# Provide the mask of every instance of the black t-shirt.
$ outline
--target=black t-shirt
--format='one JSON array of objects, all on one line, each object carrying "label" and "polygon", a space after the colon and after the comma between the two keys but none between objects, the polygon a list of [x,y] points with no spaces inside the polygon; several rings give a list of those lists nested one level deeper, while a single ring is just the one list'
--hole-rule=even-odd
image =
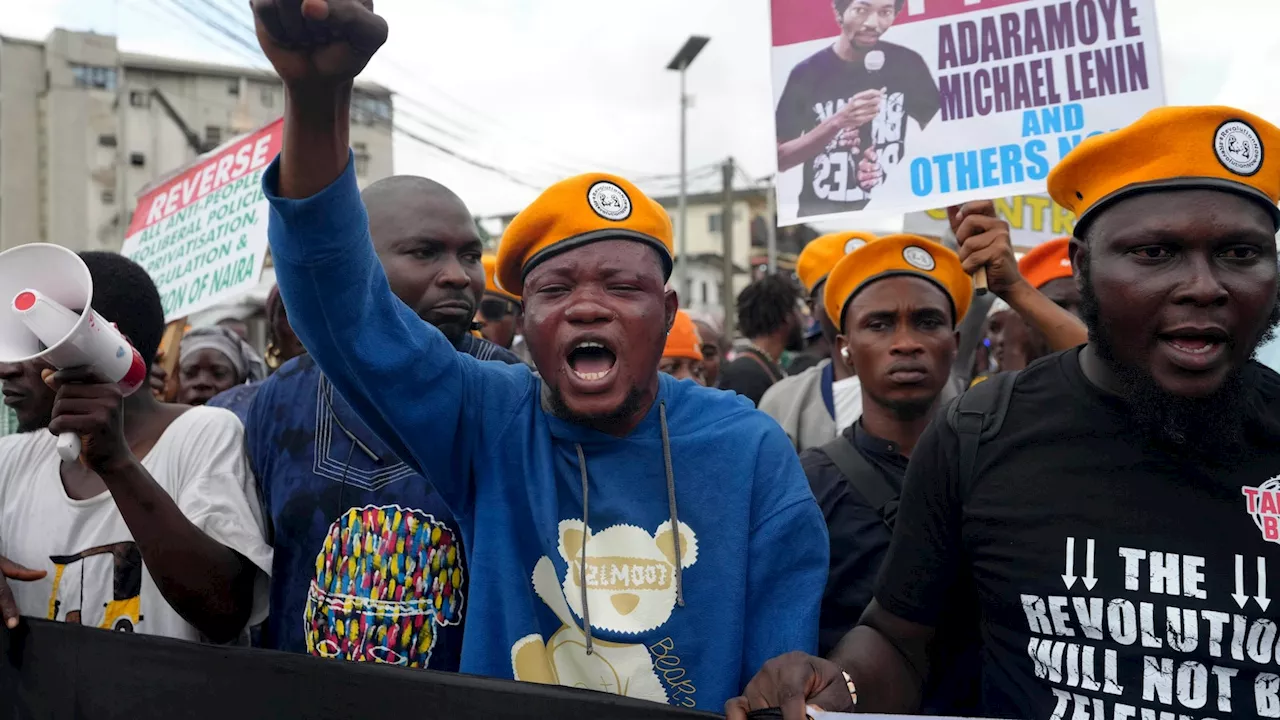
[{"label": "black t-shirt", "polygon": [[719,383],[719,389],[733,391],[748,398],[757,406],[765,393],[773,384],[786,375],[777,364],[762,354],[752,349],[746,349],[736,359],[722,367]]},{"label": "black t-shirt", "polygon": [[886,175],[894,170],[905,157],[907,117],[914,118],[923,129],[940,110],[939,92],[927,65],[919,54],[905,47],[882,41],[875,47],[886,55],[882,69],[874,74],[868,72],[862,61],[851,63],[843,61],[829,46],[802,62],[791,71],[776,111],[777,140],[780,144],[794,140],[812,130],[846,104],[854,95],[867,90],[885,88],[887,92],[878,117],[860,129],[862,141],[857,155],[841,148],[838,139],[833,139],[820,154],[803,163],[803,181],[799,201],[799,216],[808,216],[860,210],[867,205],[875,190],[865,191],[857,183],[857,167],[862,152],[874,145]]},{"label": "black t-shirt", "polygon": [[1138,433],[1122,403],[1088,383],[1079,366],[1079,349],[1038,360],[1019,375],[1001,434],[981,447],[969,487],[957,487],[957,437],[944,421],[934,422],[917,447],[907,474],[894,537],[877,585],[876,599],[893,614],[931,626],[960,596],[959,583],[968,582],[980,608],[984,716],[1039,720],[1177,720],[1181,718],[1280,717],[1280,655],[1276,654],[1280,559],[1280,445],[1273,436],[1280,407],[1280,376],[1256,364],[1250,366],[1247,445],[1207,463],[1163,452]]},{"label": "black t-shirt", "polygon": [[[889,548],[892,532],[880,513],[823,452],[812,448],[799,456],[815,497],[827,523],[830,541],[830,569],[820,611],[819,632],[819,654],[828,657],[844,636],[856,625],[873,595],[875,581]],[[931,666],[937,669],[926,686],[921,712],[928,715],[971,716],[977,709],[977,675],[974,668],[977,649],[973,604],[968,603],[950,608],[931,653]],[[868,433],[859,421],[843,432],[841,437],[852,445],[886,484],[900,492],[909,462],[894,443]]]},{"label": "black t-shirt", "polygon": [[[856,624],[872,598],[876,578],[888,548],[892,533],[881,514],[845,476],[826,454],[815,447],[800,454],[801,463],[827,524],[831,548],[828,580],[821,606],[819,628],[819,654],[825,657]],[[888,485],[900,493],[908,461],[891,442],[866,433],[860,421],[844,431],[842,438],[853,446]]]}]

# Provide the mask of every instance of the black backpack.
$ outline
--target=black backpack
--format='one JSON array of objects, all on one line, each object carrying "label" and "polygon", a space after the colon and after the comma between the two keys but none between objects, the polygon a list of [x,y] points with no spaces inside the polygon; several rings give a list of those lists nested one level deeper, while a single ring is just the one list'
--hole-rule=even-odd
[{"label": "black backpack", "polygon": [[[989,441],[999,433],[1007,413],[1017,373],[1015,371],[997,374],[971,387],[943,409],[948,426],[957,434],[959,443],[958,478],[959,487],[968,487],[976,467],[978,449],[982,442]],[[895,488],[841,435],[819,448],[878,513],[888,528],[893,529],[899,502],[899,490]]]}]

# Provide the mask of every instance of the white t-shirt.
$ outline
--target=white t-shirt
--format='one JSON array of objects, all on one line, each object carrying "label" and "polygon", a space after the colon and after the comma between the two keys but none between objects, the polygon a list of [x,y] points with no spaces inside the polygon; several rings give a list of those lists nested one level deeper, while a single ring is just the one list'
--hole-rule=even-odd
[{"label": "white t-shirt", "polygon": [[[0,439],[0,554],[19,564],[48,572],[44,579],[32,582],[10,581],[21,615],[188,640],[202,640],[201,635],[166,602],[142,561],[141,552],[109,492],[84,500],[69,499],[61,481],[55,436],[45,430]],[[242,554],[261,571],[256,581],[251,626],[266,617],[268,581],[272,556],[267,544],[258,491],[245,454],[242,424],[232,413],[222,409],[198,407],[184,413],[170,425],[141,463],[192,523],[216,541]]]},{"label": "white t-shirt", "polygon": [[832,382],[832,393],[835,412],[836,432],[837,436],[842,433],[859,419],[862,413],[862,391],[860,379],[856,376]]}]

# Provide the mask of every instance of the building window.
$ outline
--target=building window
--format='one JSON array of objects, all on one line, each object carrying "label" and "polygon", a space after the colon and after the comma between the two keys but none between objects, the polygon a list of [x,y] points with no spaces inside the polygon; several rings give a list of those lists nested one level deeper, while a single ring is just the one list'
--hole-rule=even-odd
[{"label": "building window", "polygon": [[352,98],[351,111],[351,119],[353,123],[371,126],[382,124],[389,125],[391,121],[391,104],[389,98],[356,93]]},{"label": "building window", "polygon": [[74,80],[77,87],[98,89],[114,91],[117,85],[117,68],[99,66],[72,64],[71,68]]},{"label": "building window", "polygon": [[721,232],[722,222],[722,217],[720,213],[713,213],[708,216],[708,230],[710,233],[717,234]]},{"label": "building window", "polygon": [[366,143],[361,142],[357,142],[353,144],[353,150],[355,165],[356,175],[362,177],[369,175],[370,157],[368,152]]},{"label": "building window", "polygon": [[709,285],[706,281],[700,282],[700,287],[701,303],[704,305],[708,304],[709,301],[708,296],[709,289]]},{"label": "building window", "polygon": [[101,194],[101,199],[103,204],[114,204],[115,200],[114,191],[112,190],[103,190]]},{"label": "building window", "polygon": [[240,81],[237,79],[229,81],[228,87],[228,95],[238,97],[240,94]]},{"label": "building window", "polygon": [[145,167],[145,154],[138,152],[130,153],[130,164],[135,167]]},{"label": "building window", "polygon": [[98,144],[103,147],[111,147],[113,148],[117,146],[117,137],[113,134],[103,134],[98,137]]},{"label": "building window", "polygon": [[222,143],[222,129],[217,126],[206,126],[206,143],[212,147],[216,147]]},{"label": "building window", "polygon": [[274,106],[275,96],[275,90],[271,87],[263,87],[261,90],[261,101],[263,106],[267,108],[271,108]]},{"label": "building window", "polygon": [[130,92],[130,106],[137,108],[147,108],[150,104],[150,95],[144,91],[135,90]]}]

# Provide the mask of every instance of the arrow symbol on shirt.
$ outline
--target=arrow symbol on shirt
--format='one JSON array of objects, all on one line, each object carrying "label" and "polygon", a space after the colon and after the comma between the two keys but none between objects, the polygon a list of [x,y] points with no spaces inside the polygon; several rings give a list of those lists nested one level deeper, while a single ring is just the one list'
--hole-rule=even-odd
[{"label": "arrow symbol on shirt", "polygon": [[1092,590],[1096,585],[1097,579],[1094,574],[1095,540],[1089,537],[1086,543],[1086,570],[1085,574],[1082,578],[1083,583],[1088,590]]},{"label": "arrow symbol on shirt", "polygon": [[1244,556],[1237,554],[1235,557],[1235,591],[1231,596],[1243,610],[1250,598],[1245,594],[1244,573]]},{"label": "arrow symbol on shirt", "polygon": [[1262,557],[1258,557],[1258,590],[1255,599],[1264,612],[1268,609],[1270,600],[1267,596],[1266,571],[1266,558]]},{"label": "arrow symbol on shirt", "polygon": [[1066,537],[1066,544],[1065,574],[1061,576],[1065,584],[1067,589],[1071,589],[1078,577],[1074,574],[1074,563],[1075,541],[1075,537]]}]

